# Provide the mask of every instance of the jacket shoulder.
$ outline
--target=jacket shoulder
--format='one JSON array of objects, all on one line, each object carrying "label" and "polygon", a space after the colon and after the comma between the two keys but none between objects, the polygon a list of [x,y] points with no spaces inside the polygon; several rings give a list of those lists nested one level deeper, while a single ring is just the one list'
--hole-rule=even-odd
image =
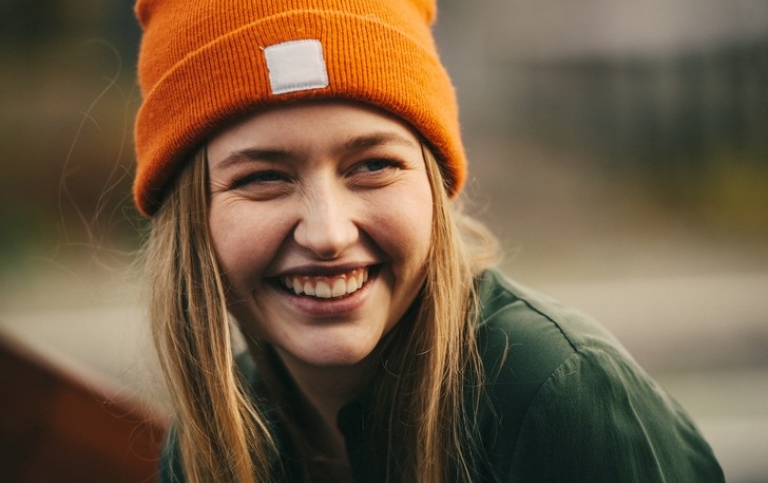
[{"label": "jacket shoulder", "polygon": [[478,291],[481,306],[477,329],[478,345],[483,360],[485,376],[485,399],[479,412],[479,429],[494,481],[648,481],[683,481],[722,482],[722,472],[710,449],[686,414],[637,364],[613,336],[597,322],[547,296],[526,288],[493,271],[482,276]]},{"label": "jacket shoulder", "polygon": [[477,340],[488,382],[495,384],[496,389],[513,388],[516,398],[520,398],[521,391],[532,397],[534,392],[569,358],[575,354],[596,350],[606,351],[621,359],[631,359],[628,353],[614,337],[596,321],[544,294],[523,286],[494,271],[488,271],[483,274],[478,287],[479,311],[477,326]]}]

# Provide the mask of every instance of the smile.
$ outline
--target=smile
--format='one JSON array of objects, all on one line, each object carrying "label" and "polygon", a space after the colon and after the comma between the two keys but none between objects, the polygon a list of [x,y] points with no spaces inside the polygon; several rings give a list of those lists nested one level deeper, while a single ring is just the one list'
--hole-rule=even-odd
[{"label": "smile", "polygon": [[280,277],[282,285],[297,295],[302,295],[312,296],[320,298],[338,298],[346,296],[355,292],[361,289],[368,279],[369,276],[368,267],[353,270],[349,272],[330,276],[317,276],[291,275]]}]

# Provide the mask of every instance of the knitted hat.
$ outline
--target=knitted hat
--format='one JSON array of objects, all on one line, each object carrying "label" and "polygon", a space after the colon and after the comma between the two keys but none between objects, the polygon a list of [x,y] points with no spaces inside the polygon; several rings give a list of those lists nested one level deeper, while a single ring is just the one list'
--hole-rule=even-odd
[{"label": "knitted hat", "polygon": [[374,105],[406,121],[427,141],[440,163],[449,193],[454,196],[461,188],[466,174],[466,163],[459,131],[457,105],[450,79],[439,61],[430,28],[436,14],[435,0],[139,0],[135,10],[143,30],[138,69],[143,101],[136,120],[135,133],[137,171],[134,187],[135,202],[141,212],[151,217],[161,204],[165,186],[195,149],[217,129],[256,109],[304,99],[345,99]]}]

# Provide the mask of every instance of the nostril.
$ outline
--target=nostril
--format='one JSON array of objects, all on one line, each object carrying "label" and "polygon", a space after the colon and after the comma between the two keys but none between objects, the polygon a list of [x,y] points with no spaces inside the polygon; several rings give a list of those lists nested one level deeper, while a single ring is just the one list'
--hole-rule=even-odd
[{"label": "nostril", "polygon": [[327,260],[338,257],[351,245],[357,242],[359,235],[357,227],[349,218],[320,216],[318,217],[307,217],[299,223],[294,232],[294,238],[298,244],[315,254],[318,258]]}]

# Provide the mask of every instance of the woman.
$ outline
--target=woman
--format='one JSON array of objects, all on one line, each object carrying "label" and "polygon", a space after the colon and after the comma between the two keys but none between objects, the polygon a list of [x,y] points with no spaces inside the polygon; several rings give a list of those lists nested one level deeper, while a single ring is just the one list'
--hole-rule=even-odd
[{"label": "woman", "polygon": [[[489,270],[491,238],[454,206],[466,174],[453,89],[437,55],[430,30],[436,7],[431,0],[338,0],[250,1],[139,0],[137,14],[144,30],[138,76],[145,97],[136,121],[137,171],[134,195],[140,211],[153,219],[147,261],[152,280],[151,321],[174,407],[175,421],[160,468],[162,481],[504,482],[509,481],[724,481],[710,449],[684,413],[596,323]],[[230,315],[247,342],[247,350],[235,356],[231,344]]]}]

